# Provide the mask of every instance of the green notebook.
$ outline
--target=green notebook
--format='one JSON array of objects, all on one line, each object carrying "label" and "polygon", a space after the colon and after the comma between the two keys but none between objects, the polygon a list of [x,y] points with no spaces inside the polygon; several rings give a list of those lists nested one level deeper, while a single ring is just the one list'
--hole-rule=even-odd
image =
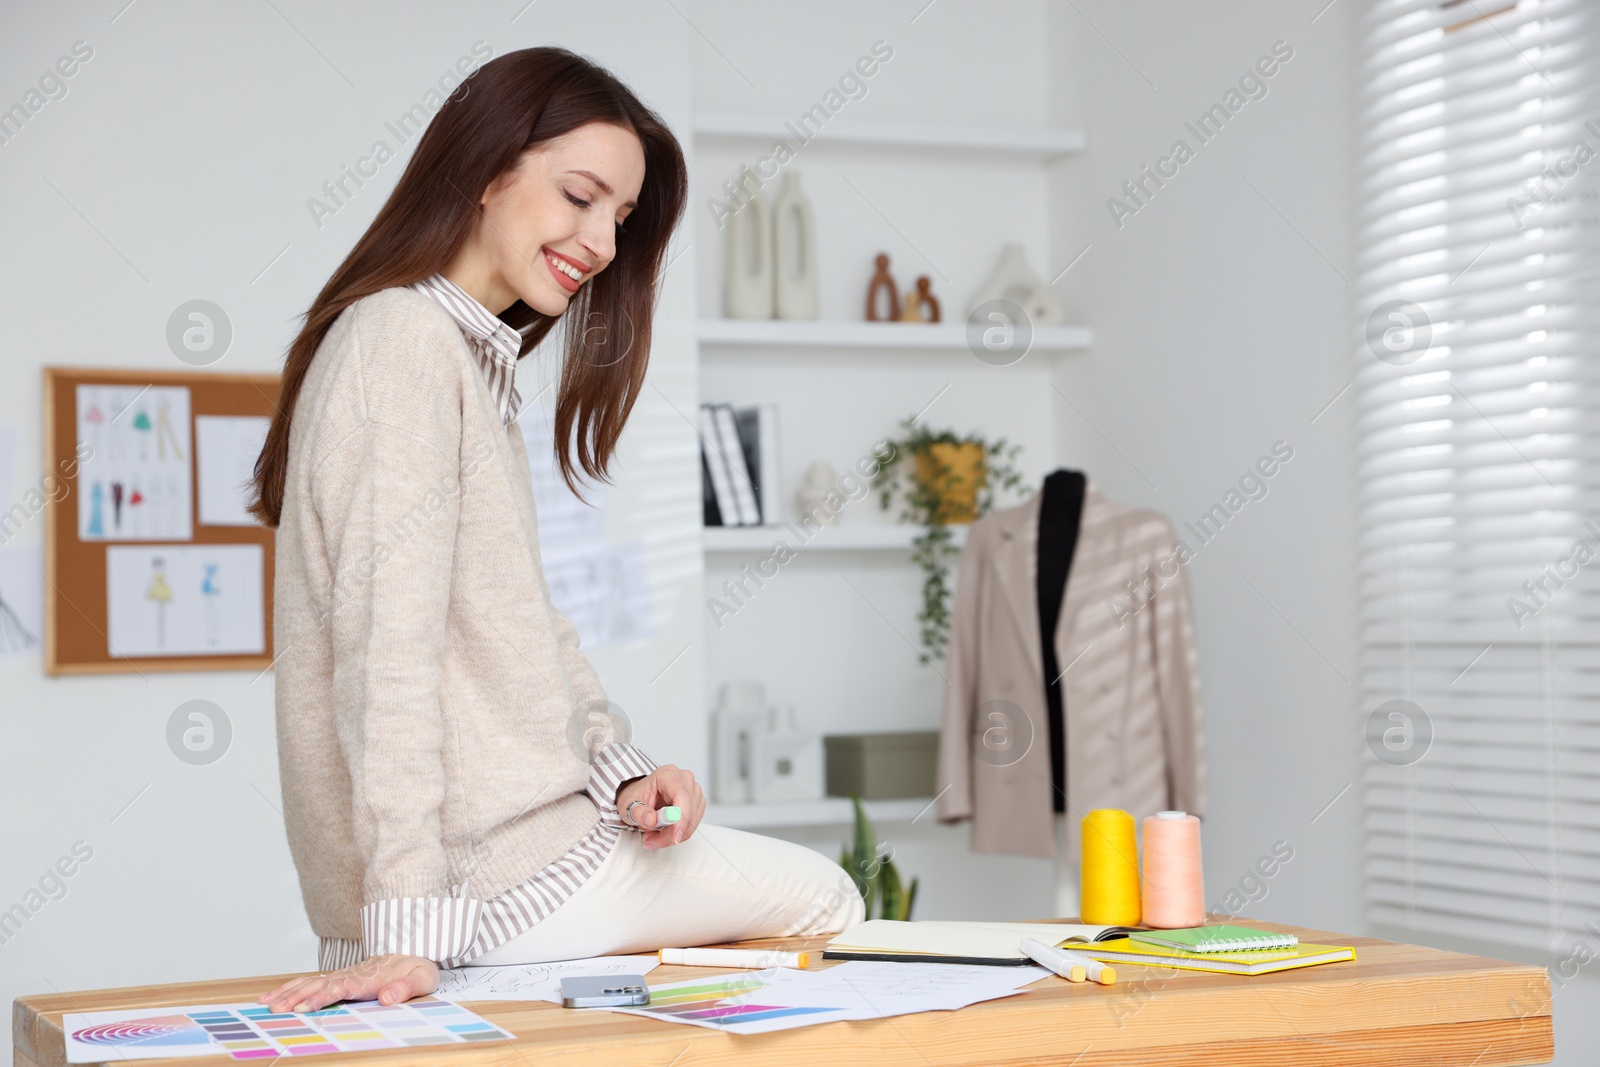
[{"label": "green notebook", "polygon": [[1130,932],[1128,936],[1134,940],[1167,948],[1198,953],[1217,952],[1233,952],[1272,949],[1293,948],[1298,944],[1297,936],[1226,924],[1218,924],[1191,928],[1160,930],[1139,930]]}]

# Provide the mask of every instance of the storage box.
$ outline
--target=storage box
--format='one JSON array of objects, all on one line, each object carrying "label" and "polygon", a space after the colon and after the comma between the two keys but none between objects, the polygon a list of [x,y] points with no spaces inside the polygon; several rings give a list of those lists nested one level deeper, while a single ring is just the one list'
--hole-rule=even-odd
[{"label": "storage box", "polygon": [[921,797],[930,797],[936,794],[938,731],[911,731],[868,734],[829,735],[824,737],[825,748],[827,793],[831,796],[848,796],[853,793],[864,800]]}]

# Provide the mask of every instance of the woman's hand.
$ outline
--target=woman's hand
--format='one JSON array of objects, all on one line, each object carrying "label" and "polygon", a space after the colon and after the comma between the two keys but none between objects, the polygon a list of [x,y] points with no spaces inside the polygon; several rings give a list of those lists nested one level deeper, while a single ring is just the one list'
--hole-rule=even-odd
[{"label": "woman's hand", "polygon": [[[647,829],[642,835],[645,849],[666,847],[686,840],[692,835],[702,819],[707,803],[702,789],[691,771],[668,764],[659,766],[651,775],[624,783],[617,793],[617,807],[626,820],[629,807],[631,801],[642,800],[645,804],[634,807],[631,821]],[[667,824],[660,823],[656,809],[674,804],[682,810],[679,822]]]},{"label": "woman's hand", "polygon": [[275,1012],[301,1012],[314,1011],[341,1000],[377,999],[382,1005],[389,1005],[432,992],[437,988],[439,977],[438,966],[429,959],[410,955],[391,954],[372,957],[353,966],[323,975],[292,979],[258,998],[258,1003],[265,1003]]}]

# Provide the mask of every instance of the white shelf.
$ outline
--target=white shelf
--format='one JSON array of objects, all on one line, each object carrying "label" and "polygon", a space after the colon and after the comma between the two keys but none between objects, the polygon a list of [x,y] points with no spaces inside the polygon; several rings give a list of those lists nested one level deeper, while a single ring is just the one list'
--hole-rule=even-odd
[{"label": "white shelf", "polygon": [[[815,532],[808,542],[803,537],[809,531],[794,524],[733,527],[703,527],[703,547],[706,552],[768,552],[779,539],[797,552],[816,550],[847,551],[908,550],[920,527],[903,524],[885,524],[825,527]],[[953,544],[964,545],[969,527],[965,524],[950,527]]]},{"label": "white shelf", "polygon": [[704,139],[752,140],[767,146],[780,138],[796,149],[811,143],[971,153],[992,156],[1018,156],[1035,160],[1048,160],[1084,151],[1087,135],[1079,129],[1007,127],[1003,125],[961,125],[906,122],[833,121],[809,135],[785,116],[765,116],[731,113],[699,113],[693,119],[694,136]]},{"label": "white shelf", "polygon": [[[700,319],[697,326],[698,338],[704,346],[826,347],[886,348],[908,351],[971,350],[965,322],[935,324],[891,322],[757,319]],[[1088,326],[1035,326],[1029,351],[1064,351],[1088,348],[1092,337]]]},{"label": "white shelf", "polygon": [[[820,800],[783,803],[708,804],[703,821],[717,825],[745,829],[770,827],[851,825],[854,820],[854,808],[849,798],[828,797]],[[862,804],[868,818],[875,827],[883,823],[909,822],[914,819],[931,824],[937,822],[932,797],[906,799],[864,800]]]}]

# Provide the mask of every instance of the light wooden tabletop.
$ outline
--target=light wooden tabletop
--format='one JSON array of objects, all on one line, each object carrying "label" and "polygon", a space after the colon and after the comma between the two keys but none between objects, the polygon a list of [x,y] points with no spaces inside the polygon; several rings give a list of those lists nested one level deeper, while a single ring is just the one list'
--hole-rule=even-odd
[{"label": "light wooden tabletop", "polygon": [[[570,1010],[549,1002],[480,1002],[468,1005],[517,1036],[517,1041],[334,1054],[310,1058],[316,1064],[352,1063],[380,1067],[433,1063],[525,1067],[529,1064],[626,1064],[803,1067],[990,1065],[1068,1065],[1080,1067],[1158,1067],[1207,1063],[1241,1067],[1345,1067],[1358,1064],[1412,1064],[1470,1067],[1547,1063],[1554,1055],[1549,980],[1545,968],[1312,929],[1238,918],[1240,924],[1295,933],[1306,942],[1355,946],[1357,960],[1251,977],[1118,964],[1116,985],[1072,984],[1052,976],[1025,987],[1024,993],[963,1008],[861,1021],[840,1021],[763,1035],[737,1035],[605,1011]],[[56,1067],[65,1063],[61,1013],[250,1001],[288,975],[22,997],[14,1005],[15,1067]],[[742,942],[735,947],[812,951],[815,965],[827,936]],[[723,971],[663,964],[646,975],[652,985]],[[139,1061],[152,1067],[233,1063],[221,1057]]]}]

